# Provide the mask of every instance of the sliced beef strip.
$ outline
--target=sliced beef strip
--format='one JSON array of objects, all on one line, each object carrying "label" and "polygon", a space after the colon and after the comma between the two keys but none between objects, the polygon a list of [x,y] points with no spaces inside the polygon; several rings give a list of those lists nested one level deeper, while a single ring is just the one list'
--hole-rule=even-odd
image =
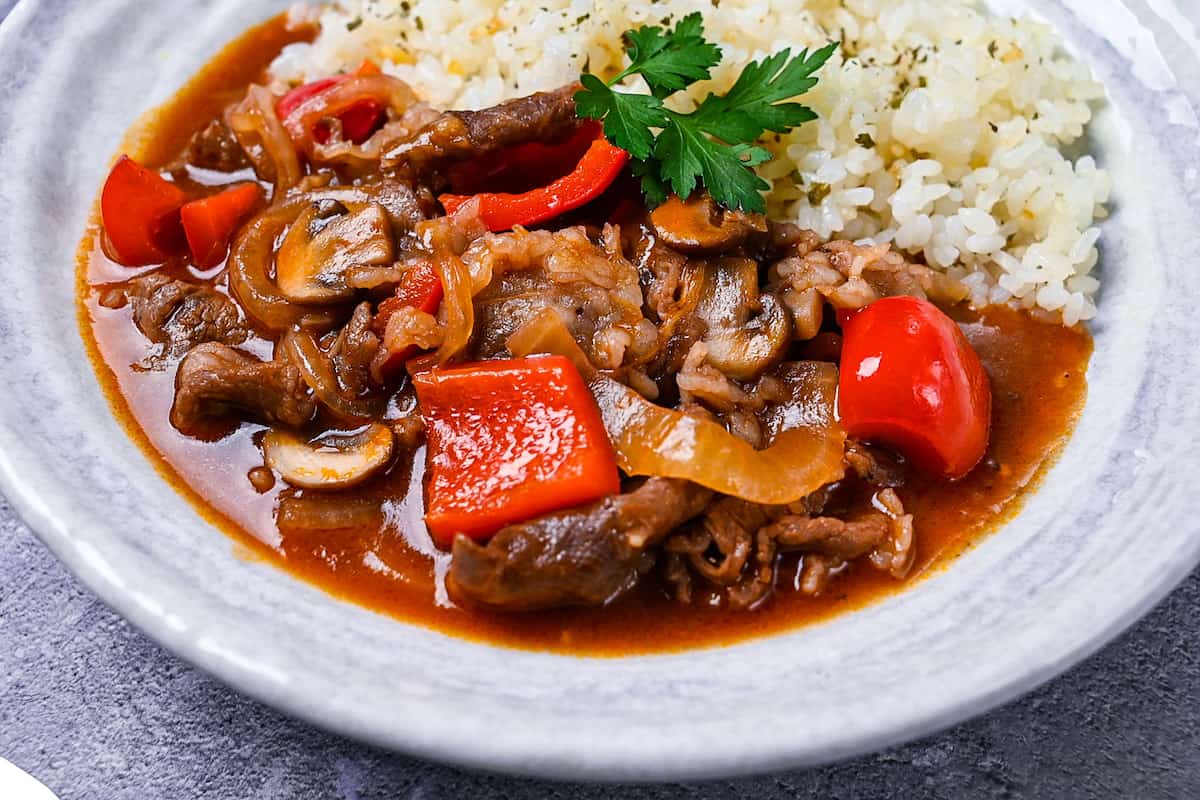
[{"label": "sliced beef strip", "polygon": [[653,355],[646,359],[645,370],[658,384],[666,400],[674,398],[675,383],[673,378],[682,368],[686,357],[694,344],[702,340],[708,331],[707,324],[694,313],[703,287],[703,264],[665,246],[646,229],[634,246],[633,259],[638,268],[639,277],[646,303],[647,314],[658,326],[658,342]]},{"label": "sliced beef strip", "polygon": [[910,295],[948,304],[958,303],[968,295],[967,287],[960,281],[923,265],[909,261],[889,244],[865,245],[843,240],[830,241],[813,249],[811,238],[801,238],[791,244],[789,254],[772,265],[769,270],[769,289],[778,294],[792,313],[798,338],[809,339],[819,331],[821,314],[825,300],[838,309],[858,309],[882,297],[898,295]]},{"label": "sliced beef strip", "polygon": [[222,120],[213,120],[206,127],[194,134],[188,145],[183,158],[189,164],[196,167],[223,172],[235,172],[251,166],[249,158],[228,126]]},{"label": "sliced beef strip", "polygon": [[873,513],[849,520],[827,517],[785,516],[759,531],[760,541],[771,540],[780,552],[796,552],[815,553],[846,561],[852,560],[867,554],[886,540],[890,533],[891,522],[884,514]]},{"label": "sliced beef strip", "polygon": [[728,588],[727,595],[731,607],[738,609],[755,608],[773,593],[776,576],[778,555],[782,552],[801,552],[805,554],[801,583],[803,593],[815,595],[823,591],[836,572],[848,562],[870,553],[887,542],[891,532],[891,519],[880,513],[872,513],[848,520],[825,516],[786,515],[759,529],[755,538],[755,555],[753,567],[737,584]]},{"label": "sliced beef strip", "polygon": [[208,437],[227,431],[230,417],[252,419],[269,424],[279,423],[295,427],[303,425],[313,417],[317,407],[298,369],[286,361],[265,362],[225,344],[210,342],[194,347],[180,363],[175,379],[175,399],[170,414],[171,423],[184,434]]},{"label": "sliced beef strip", "polygon": [[847,439],[845,451],[845,462],[856,475],[869,485],[881,488],[893,488],[903,486],[905,482],[905,467],[896,457],[881,449],[855,439]]},{"label": "sliced beef strip", "polygon": [[349,321],[336,335],[327,352],[339,385],[350,396],[360,396],[375,387],[371,373],[371,365],[379,349],[380,339],[371,329],[373,318],[372,308],[370,302],[363,302],[357,306]]},{"label": "sliced beef strip", "polygon": [[703,512],[713,494],[699,485],[676,479],[651,478],[633,491],[601,500],[583,508],[556,513],[500,530],[485,547],[460,536],[454,542],[448,585],[453,597],[484,606],[506,610],[529,610],[571,605],[601,606],[632,588],[653,563],[646,550],[674,529]]},{"label": "sliced beef strip", "polygon": [[462,257],[471,274],[487,273],[493,276],[488,286],[477,295],[474,347],[476,358],[490,358],[507,351],[507,337],[545,309],[556,309],[595,367],[615,370],[640,358],[655,344],[655,328],[642,314],[643,303],[636,269],[622,254],[614,227],[606,227],[598,244],[584,228],[577,226],[556,231],[534,230],[484,236],[471,244]]},{"label": "sliced beef strip", "polygon": [[164,355],[171,357],[181,355],[200,343],[214,342],[232,345],[243,343],[249,334],[236,305],[227,297],[212,289],[169,277],[158,272],[137,278],[129,282],[126,293],[131,305],[134,324],[150,341],[163,345]]},{"label": "sliced beef strip", "polygon": [[451,111],[441,114],[410,139],[399,144],[386,153],[383,161],[384,167],[406,167],[415,175],[427,174],[446,164],[478,157],[518,144],[535,141],[548,142],[559,139],[580,124],[575,112],[574,94],[581,88],[577,83],[549,92],[536,93],[478,111]]},{"label": "sliced beef strip", "polygon": [[737,498],[725,496],[712,503],[701,518],[687,530],[673,536],[663,545],[667,552],[686,556],[695,572],[713,584],[728,586],[737,583],[741,577],[745,566],[753,554],[756,531],[784,514],[783,509],[756,504]]}]

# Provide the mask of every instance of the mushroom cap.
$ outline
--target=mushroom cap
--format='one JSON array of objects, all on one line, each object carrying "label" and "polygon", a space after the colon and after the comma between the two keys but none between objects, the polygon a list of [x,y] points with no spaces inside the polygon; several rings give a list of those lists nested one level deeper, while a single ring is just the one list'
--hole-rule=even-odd
[{"label": "mushroom cap", "polygon": [[384,424],[372,423],[353,435],[327,435],[308,441],[289,431],[274,428],[266,434],[263,443],[263,451],[267,465],[277,472],[287,483],[300,488],[318,490],[334,490],[348,488],[361,483],[387,466],[391,459],[394,448],[394,436],[392,430]]}]

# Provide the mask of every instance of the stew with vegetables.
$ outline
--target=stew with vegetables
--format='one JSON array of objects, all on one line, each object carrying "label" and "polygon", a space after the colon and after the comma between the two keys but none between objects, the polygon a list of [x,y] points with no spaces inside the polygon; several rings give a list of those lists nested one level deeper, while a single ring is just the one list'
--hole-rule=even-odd
[{"label": "stew with vegetables", "polygon": [[[277,86],[265,69],[282,46],[313,34],[280,18],[253,30],[234,43],[128,140],[101,190],[96,223],[82,247],[80,297],[85,336],[119,418],[175,485],[250,558],[265,558],[343,598],[451,633],[518,646],[593,653],[647,652],[730,642],[811,622],[893,592],[952,558],[1014,511],[1067,437],[1085,398],[1088,334],[1002,305],[974,310],[957,280],[880,244],[831,241],[762,213],[739,189],[645,181],[653,157],[611,133],[622,100],[597,106],[604,84],[594,79],[476,111],[437,110],[372,62],[296,86]],[[795,126],[811,117],[780,112],[774,125]],[[819,78],[816,52],[799,66]]]}]

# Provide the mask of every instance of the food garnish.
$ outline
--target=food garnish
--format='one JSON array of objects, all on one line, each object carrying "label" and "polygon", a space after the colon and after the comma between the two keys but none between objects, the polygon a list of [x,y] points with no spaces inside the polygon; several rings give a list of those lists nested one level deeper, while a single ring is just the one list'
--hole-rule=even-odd
[{"label": "food garnish", "polygon": [[[579,77],[584,88],[574,96],[580,117],[603,120],[607,139],[630,153],[648,203],[658,206],[671,191],[686,200],[701,183],[719,204],[729,208],[760,212],[766,209],[761,193],[771,187],[752,170],[772,159],[770,151],[754,143],[767,131],[781,134],[818,117],[811,108],[791,101],[817,85],[815,74],[840,45],[834,41],[815,51],[803,50],[794,56],[789,48],[745,67],[734,85],[723,96],[711,93],[691,112],[683,113],[667,107],[663,101],[694,83],[711,78],[711,69],[721,61],[721,48],[703,37],[703,19],[698,11],[681,19],[673,29],[645,26],[625,32],[625,45],[631,64],[607,82],[588,72]],[[644,78],[651,94],[617,91],[614,87],[634,74]]]}]

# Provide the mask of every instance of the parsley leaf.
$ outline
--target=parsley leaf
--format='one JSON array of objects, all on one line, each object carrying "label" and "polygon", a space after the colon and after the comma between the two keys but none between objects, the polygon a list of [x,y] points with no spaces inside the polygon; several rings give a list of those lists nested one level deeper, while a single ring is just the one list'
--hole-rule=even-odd
[{"label": "parsley leaf", "polygon": [[710,70],[721,61],[721,50],[717,45],[707,42],[703,37],[703,21],[699,11],[682,18],[673,30],[666,31],[656,26],[646,26],[626,32],[624,38],[631,65],[609,84],[616,83],[633,74],[640,74],[646,81],[654,96],[661,99],[698,81],[711,78]]},{"label": "parsley leaf", "polygon": [[[667,109],[662,101],[675,93],[711,76],[711,69],[721,61],[721,48],[703,38],[703,19],[698,12],[682,18],[673,29],[645,26],[625,32],[624,41],[630,65],[606,83],[592,74],[581,75],[582,90],[574,96],[579,116],[603,121],[606,138],[632,155],[632,173],[641,179],[643,193],[651,207],[665,201],[668,190],[685,199],[701,185],[724,207],[754,211],[764,211],[762,192],[770,188],[752,169],[772,159],[769,150],[753,144],[766,132],[784,133],[818,116],[809,107],[790,101],[817,85],[816,71],[827,62],[839,45],[836,41],[814,51],[804,50],[794,56],[788,49],[745,67],[730,90],[723,95],[710,94],[689,114]],[[613,87],[631,75],[641,75],[650,89],[649,95],[617,91]]]},{"label": "parsley leaf", "polygon": [[784,50],[759,62],[752,62],[746,66],[732,88],[722,97],[710,93],[692,115],[701,129],[727,142],[753,141],[767,131],[782,133],[817,118],[816,113],[803,104],[781,102],[805,93],[818,83],[813,75],[829,58],[838,46],[835,41],[812,53],[805,50],[792,59],[790,50]]},{"label": "parsley leaf", "polygon": [[696,126],[685,124],[674,124],[665,129],[656,142],[655,155],[660,161],[662,177],[681,198],[687,198],[695,189],[700,178],[716,202],[723,206],[761,212],[765,209],[761,193],[771,187],[750,168],[771,159],[770,151],[744,143],[730,147],[706,137]]},{"label": "parsley leaf", "polygon": [[580,77],[585,90],[575,94],[576,112],[580,117],[604,120],[604,132],[609,141],[628,152],[634,159],[645,159],[651,155],[654,139],[651,129],[663,127],[669,123],[669,119],[660,99],[652,96],[616,92],[594,75],[585,74]]},{"label": "parsley leaf", "polygon": [[650,160],[634,160],[631,165],[631,170],[633,174],[641,179],[642,191],[647,203],[651,207],[656,207],[666,201],[668,197],[668,190],[659,177],[657,162]]}]

